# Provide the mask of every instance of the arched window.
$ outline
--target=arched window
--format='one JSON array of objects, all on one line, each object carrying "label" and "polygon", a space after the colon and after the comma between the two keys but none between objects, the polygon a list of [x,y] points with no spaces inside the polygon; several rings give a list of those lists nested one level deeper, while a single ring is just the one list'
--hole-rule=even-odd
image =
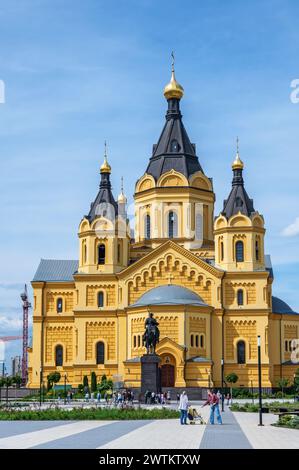
[{"label": "arched window", "polygon": [[149,214],[146,214],[145,217],[144,223],[145,235],[144,233],[145,239],[150,239],[151,235],[151,218]]},{"label": "arched window", "polygon": [[86,264],[87,260],[87,249],[86,242],[84,242],[83,254],[84,264]]},{"label": "arched window", "polygon": [[136,335],[134,335],[133,338],[133,346],[135,349],[137,345],[136,342]]},{"label": "arched window", "polygon": [[289,343],[289,350],[291,353],[292,349],[292,340],[290,340]]},{"label": "arched window", "polygon": [[63,364],[63,347],[61,345],[57,345],[55,349],[55,365],[58,366],[62,366]]},{"label": "arched window", "polygon": [[103,342],[98,342],[96,345],[96,363],[99,364],[104,364],[104,357],[105,347]]},{"label": "arched window", "polygon": [[202,333],[200,336],[200,348],[204,348],[204,336]]},{"label": "arched window", "polygon": [[58,298],[56,303],[56,307],[57,313],[62,313],[63,309],[63,300],[62,298]]},{"label": "arched window", "polygon": [[101,290],[99,293],[98,291],[97,300],[98,306],[99,308],[104,306],[104,294]]},{"label": "arched window", "polygon": [[180,147],[177,140],[175,139],[174,138],[171,142],[170,147],[170,151],[173,152],[179,152]]},{"label": "arched window", "polygon": [[260,254],[259,251],[259,241],[260,240],[256,239],[255,244],[255,253],[256,261],[259,261]]},{"label": "arched window", "polygon": [[195,336],[191,335],[190,340],[191,347],[195,346],[194,345],[194,337]]},{"label": "arched window", "polygon": [[243,262],[244,260],[244,246],[243,241],[237,241],[235,246],[236,254],[236,261],[239,262]]},{"label": "arched window", "polygon": [[244,293],[242,289],[239,289],[237,292],[237,304],[240,306],[244,304]]},{"label": "arched window", "polygon": [[176,212],[172,211],[170,211],[168,215],[168,237],[170,238],[174,238],[178,236],[178,229],[177,216]]},{"label": "arched window", "polygon": [[105,264],[105,246],[104,244],[100,244],[99,246],[98,244],[98,264]]},{"label": "arched window", "polygon": [[199,345],[199,335],[196,335],[195,338],[195,345],[198,349]]},{"label": "arched window", "polygon": [[245,346],[245,342],[242,340],[237,342],[237,360],[238,364],[245,364],[246,362]]}]

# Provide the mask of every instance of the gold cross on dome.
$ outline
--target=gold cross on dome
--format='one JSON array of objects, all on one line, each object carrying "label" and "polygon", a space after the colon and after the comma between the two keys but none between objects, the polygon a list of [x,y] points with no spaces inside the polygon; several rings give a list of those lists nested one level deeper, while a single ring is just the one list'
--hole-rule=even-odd
[{"label": "gold cross on dome", "polygon": [[168,285],[171,285],[173,283],[171,282],[174,278],[174,277],[171,273],[169,273],[168,280]]}]

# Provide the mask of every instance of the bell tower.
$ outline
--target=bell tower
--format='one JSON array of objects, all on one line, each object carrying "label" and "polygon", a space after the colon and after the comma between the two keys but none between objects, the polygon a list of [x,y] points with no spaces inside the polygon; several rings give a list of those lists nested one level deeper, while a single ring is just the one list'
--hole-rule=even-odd
[{"label": "bell tower", "polygon": [[135,244],[154,248],[170,238],[183,245],[188,249],[194,249],[203,247],[213,249],[214,244],[213,229],[213,216],[215,196],[213,190],[212,180],[205,175],[197,157],[195,144],[191,143],[182,121],[180,102],[184,94],[184,89],[176,80],[173,60],[170,82],[164,87],[164,96],[167,101],[166,121],[158,141],[154,146],[145,174],[137,181],[135,189]]},{"label": "bell tower", "polygon": [[253,200],[249,198],[244,186],[243,174],[244,164],[240,158],[238,140],[237,138],[237,150],[236,157],[232,165],[233,174],[232,187],[231,191],[228,197],[224,202],[223,210],[216,219],[214,224],[215,242],[215,262],[217,266],[227,271],[250,271],[265,270],[264,241],[265,230],[264,225],[264,219],[262,215],[254,209]]},{"label": "bell tower", "polygon": [[95,200],[91,205],[89,213],[82,220],[79,227],[79,273],[97,274],[100,273],[113,273],[118,272],[128,266],[129,260],[129,251],[130,235],[127,227],[126,198],[123,192],[123,187],[117,203],[114,198],[110,181],[111,169],[107,157],[107,148],[105,143],[104,161],[100,169],[101,180],[98,193]]}]

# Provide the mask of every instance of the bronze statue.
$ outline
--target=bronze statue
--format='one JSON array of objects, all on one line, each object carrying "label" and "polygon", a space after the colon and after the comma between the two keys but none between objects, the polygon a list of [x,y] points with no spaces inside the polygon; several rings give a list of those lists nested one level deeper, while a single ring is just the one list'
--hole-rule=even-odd
[{"label": "bronze statue", "polygon": [[149,312],[148,317],[145,322],[145,331],[143,335],[143,344],[146,348],[147,350],[147,354],[155,354],[155,351],[156,345],[159,341],[160,332],[159,331],[158,326],[159,324],[153,316],[153,312]]}]

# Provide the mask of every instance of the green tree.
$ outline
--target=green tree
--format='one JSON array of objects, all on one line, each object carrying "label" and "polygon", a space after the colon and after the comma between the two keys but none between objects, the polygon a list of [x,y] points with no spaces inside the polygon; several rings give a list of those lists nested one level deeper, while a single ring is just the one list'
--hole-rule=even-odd
[{"label": "green tree", "polygon": [[89,383],[87,375],[84,375],[83,378],[83,385],[84,393],[90,392],[89,391]]},{"label": "green tree", "polygon": [[284,390],[287,386],[288,388],[289,383],[289,379],[287,378],[282,378],[280,379],[279,379],[277,383],[278,383],[278,385],[281,389],[282,394],[282,398],[284,398]]},{"label": "green tree", "polygon": [[97,390],[97,379],[96,374],[97,373],[93,372],[91,374],[91,392],[96,392]]},{"label": "green tree", "polygon": [[230,384],[230,388],[231,402],[232,404],[232,397],[233,399],[232,390],[232,384],[238,383],[237,382],[239,377],[238,377],[236,373],[233,372],[227,375],[226,374],[225,380]]},{"label": "green tree", "polygon": [[101,378],[101,381],[98,386],[98,389],[100,392],[102,396],[106,391],[113,390],[113,381],[106,378],[108,377],[104,374]]},{"label": "green tree", "polygon": [[294,382],[295,390],[297,393],[299,390],[299,367],[295,372],[294,378]]},{"label": "green tree", "polygon": [[54,384],[58,383],[59,382],[61,378],[61,374],[58,372],[57,371],[50,373],[47,377],[48,386],[48,390],[54,386]]},{"label": "green tree", "polygon": [[17,375],[12,378],[12,382],[19,388],[22,383],[22,377],[19,375]]}]

